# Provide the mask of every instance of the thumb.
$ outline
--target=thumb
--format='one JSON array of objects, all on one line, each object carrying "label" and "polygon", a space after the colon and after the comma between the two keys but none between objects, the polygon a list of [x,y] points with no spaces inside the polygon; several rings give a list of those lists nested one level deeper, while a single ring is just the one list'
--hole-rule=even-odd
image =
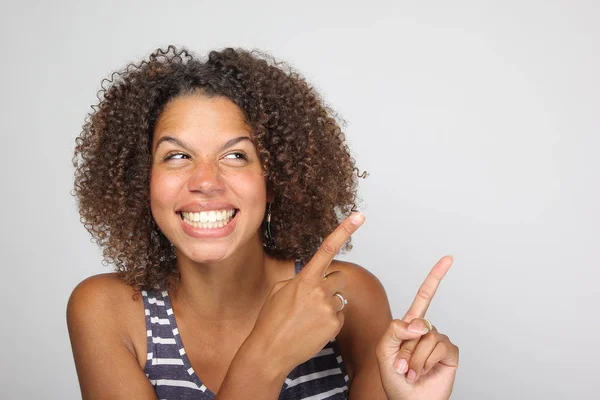
[{"label": "thumb", "polygon": [[409,323],[395,318],[391,323],[379,342],[377,349],[377,357],[382,360],[386,360],[393,357],[395,359],[398,352],[403,341],[419,338],[427,332],[413,332],[408,330]]}]

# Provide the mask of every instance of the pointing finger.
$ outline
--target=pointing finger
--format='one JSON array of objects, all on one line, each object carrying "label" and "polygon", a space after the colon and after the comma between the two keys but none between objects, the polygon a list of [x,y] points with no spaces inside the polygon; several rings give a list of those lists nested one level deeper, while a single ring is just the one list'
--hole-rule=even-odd
[{"label": "pointing finger", "polygon": [[403,318],[404,321],[409,322],[416,318],[422,318],[424,317],[439,286],[442,279],[447,273],[453,262],[452,256],[443,256],[432,269],[419,289],[415,298],[411,306]]},{"label": "pointing finger", "polygon": [[342,222],[322,243],[320,247],[315,254],[303,269],[300,274],[304,277],[309,277],[319,279],[323,278],[328,267],[338,252],[344,244],[351,236],[363,223],[366,217],[361,213],[354,213]]}]

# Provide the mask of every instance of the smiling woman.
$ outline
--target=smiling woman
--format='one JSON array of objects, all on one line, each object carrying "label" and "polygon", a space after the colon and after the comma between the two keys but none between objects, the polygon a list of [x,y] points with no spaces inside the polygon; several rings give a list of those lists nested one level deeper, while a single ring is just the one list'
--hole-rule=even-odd
[{"label": "smiling woman", "polygon": [[267,56],[233,49],[210,53],[206,60],[196,59],[186,51],[170,47],[116,74],[103,87],[99,101],[84,126],[75,150],[75,186],[82,222],[103,250],[105,260],[115,265],[116,273],[90,277],[74,288],[67,309],[69,331],[83,398],[320,399],[446,399],[450,394],[458,361],[458,349],[424,319],[429,302],[452,260],[445,257],[435,266],[403,321],[392,321],[386,295],[379,281],[365,269],[353,264],[332,260],[339,250],[349,247],[350,236],[365,221],[362,213],[353,213],[357,179],[354,163],[333,113],[324,106],[316,92],[295,72]]},{"label": "smiling woman", "polygon": [[[166,167],[156,161],[158,139],[155,130],[171,145],[188,143],[194,132],[189,126],[183,131],[174,130],[191,122],[209,124],[203,119],[210,118],[214,131],[203,133],[228,135],[226,140],[242,135],[251,137],[253,151],[261,161],[250,163],[255,167],[260,166],[271,195],[273,242],[265,248],[266,253],[281,259],[309,259],[325,237],[337,226],[340,216],[349,215],[354,205],[356,186],[353,161],[346,146],[344,136],[330,110],[324,107],[317,93],[297,74],[274,66],[275,60],[247,52],[230,49],[210,53],[207,60],[198,60],[186,51],[170,47],[165,51],[159,50],[137,66],[132,65],[103,82],[100,102],[89,117],[77,142],[75,158],[76,172],[75,190],[85,225],[103,249],[105,258],[122,272],[128,284],[140,286],[164,285],[168,276],[176,273],[175,252],[166,236],[162,234],[150,212],[148,192],[151,174]],[[173,101],[182,97],[203,97],[213,107],[205,109],[192,102]],[[146,230],[149,234],[132,236],[132,232]],[[173,157],[189,159],[186,154]],[[219,119],[219,111],[228,115]],[[202,111],[201,116],[192,112]]]}]

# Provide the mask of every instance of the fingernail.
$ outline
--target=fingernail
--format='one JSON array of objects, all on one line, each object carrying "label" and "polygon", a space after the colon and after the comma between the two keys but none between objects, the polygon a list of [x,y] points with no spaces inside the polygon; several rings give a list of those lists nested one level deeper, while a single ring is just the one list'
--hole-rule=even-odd
[{"label": "fingernail", "polygon": [[364,222],[365,218],[363,213],[362,212],[359,212],[352,214],[350,217],[351,222],[356,225],[360,225]]},{"label": "fingernail", "polygon": [[409,324],[407,331],[411,333],[425,334],[429,332],[429,330],[425,327],[420,327],[415,325],[411,325]]},{"label": "fingernail", "polygon": [[397,363],[396,369],[396,373],[401,374],[402,374],[406,373],[407,367],[408,367],[407,362],[405,359],[400,359]]},{"label": "fingernail", "polygon": [[407,380],[412,383],[413,382],[415,381],[416,377],[416,373],[415,371],[411,369],[408,373],[407,376]]}]

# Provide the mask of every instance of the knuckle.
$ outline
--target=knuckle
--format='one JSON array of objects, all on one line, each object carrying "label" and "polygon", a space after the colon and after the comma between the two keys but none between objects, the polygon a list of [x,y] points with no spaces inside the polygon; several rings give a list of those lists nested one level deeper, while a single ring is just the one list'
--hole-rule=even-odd
[{"label": "knuckle", "polygon": [[410,340],[403,342],[399,350],[400,353],[408,355],[412,355],[414,353],[418,340],[412,339],[414,340]]},{"label": "knuckle", "polygon": [[417,293],[417,296],[425,300],[429,300],[432,299],[433,295],[433,293],[430,293],[426,288],[422,287],[420,287]]},{"label": "knuckle", "polygon": [[432,343],[434,344],[440,341],[439,340],[435,333],[431,332],[430,332],[420,337],[421,341],[428,343]]},{"label": "knuckle", "polygon": [[329,255],[334,256],[337,254],[337,250],[335,246],[334,246],[328,241],[324,241],[321,245],[320,247],[323,252]]},{"label": "knuckle", "polygon": [[309,276],[303,276],[300,278],[299,276],[296,282],[297,282],[297,288],[302,291],[309,291],[311,287],[314,287],[314,280]]},{"label": "knuckle", "polygon": [[443,342],[439,342],[437,346],[440,346],[443,352],[448,352],[449,348],[447,342]]},{"label": "knuckle", "polygon": [[319,301],[323,301],[324,300],[326,296],[326,292],[324,287],[320,286],[316,286],[313,290],[313,296],[315,296]]},{"label": "knuckle", "polygon": [[339,313],[341,313],[339,309],[340,307],[340,302],[336,300],[328,302],[329,312],[334,315],[336,315]]},{"label": "knuckle", "polygon": [[349,222],[347,221],[341,224],[341,228],[349,235],[353,235],[352,234],[354,231],[355,230],[351,227]]},{"label": "knuckle", "polygon": [[326,314],[329,315],[333,315],[337,314],[337,310],[335,308],[332,304],[328,304],[327,306],[326,304]]},{"label": "knuckle", "polygon": [[396,319],[394,319],[391,323],[392,328],[394,331],[398,331],[402,330],[406,328],[406,323],[403,321]]},{"label": "knuckle", "polygon": [[423,368],[423,367],[425,360],[419,358],[415,356],[413,356],[409,362],[409,368],[415,370],[416,372],[420,372]]},{"label": "knuckle", "polygon": [[411,357],[413,353],[414,349],[409,347],[402,346],[399,351],[398,354],[399,357],[404,358],[408,360],[410,360]]},{"label": "knuckle", "polygon": [[323,316],[330,318],[331,315],[334,314],[333,305],[332,307],[331,303],[325,302],[320,302],[320,307],[318,307],[318,312]]},{"label": "knuckle", "polygon": [[409,321],[411,322],[415,319],[420,317],[411,309],[405,316],[404,319],[405,321]]},{"label": "knuckle", "polygon": [[336,336],[337,334],[341,328],[341,324],[338,318],[331,318],[329,323],[330,329],[331,332],[335,332]]}]

